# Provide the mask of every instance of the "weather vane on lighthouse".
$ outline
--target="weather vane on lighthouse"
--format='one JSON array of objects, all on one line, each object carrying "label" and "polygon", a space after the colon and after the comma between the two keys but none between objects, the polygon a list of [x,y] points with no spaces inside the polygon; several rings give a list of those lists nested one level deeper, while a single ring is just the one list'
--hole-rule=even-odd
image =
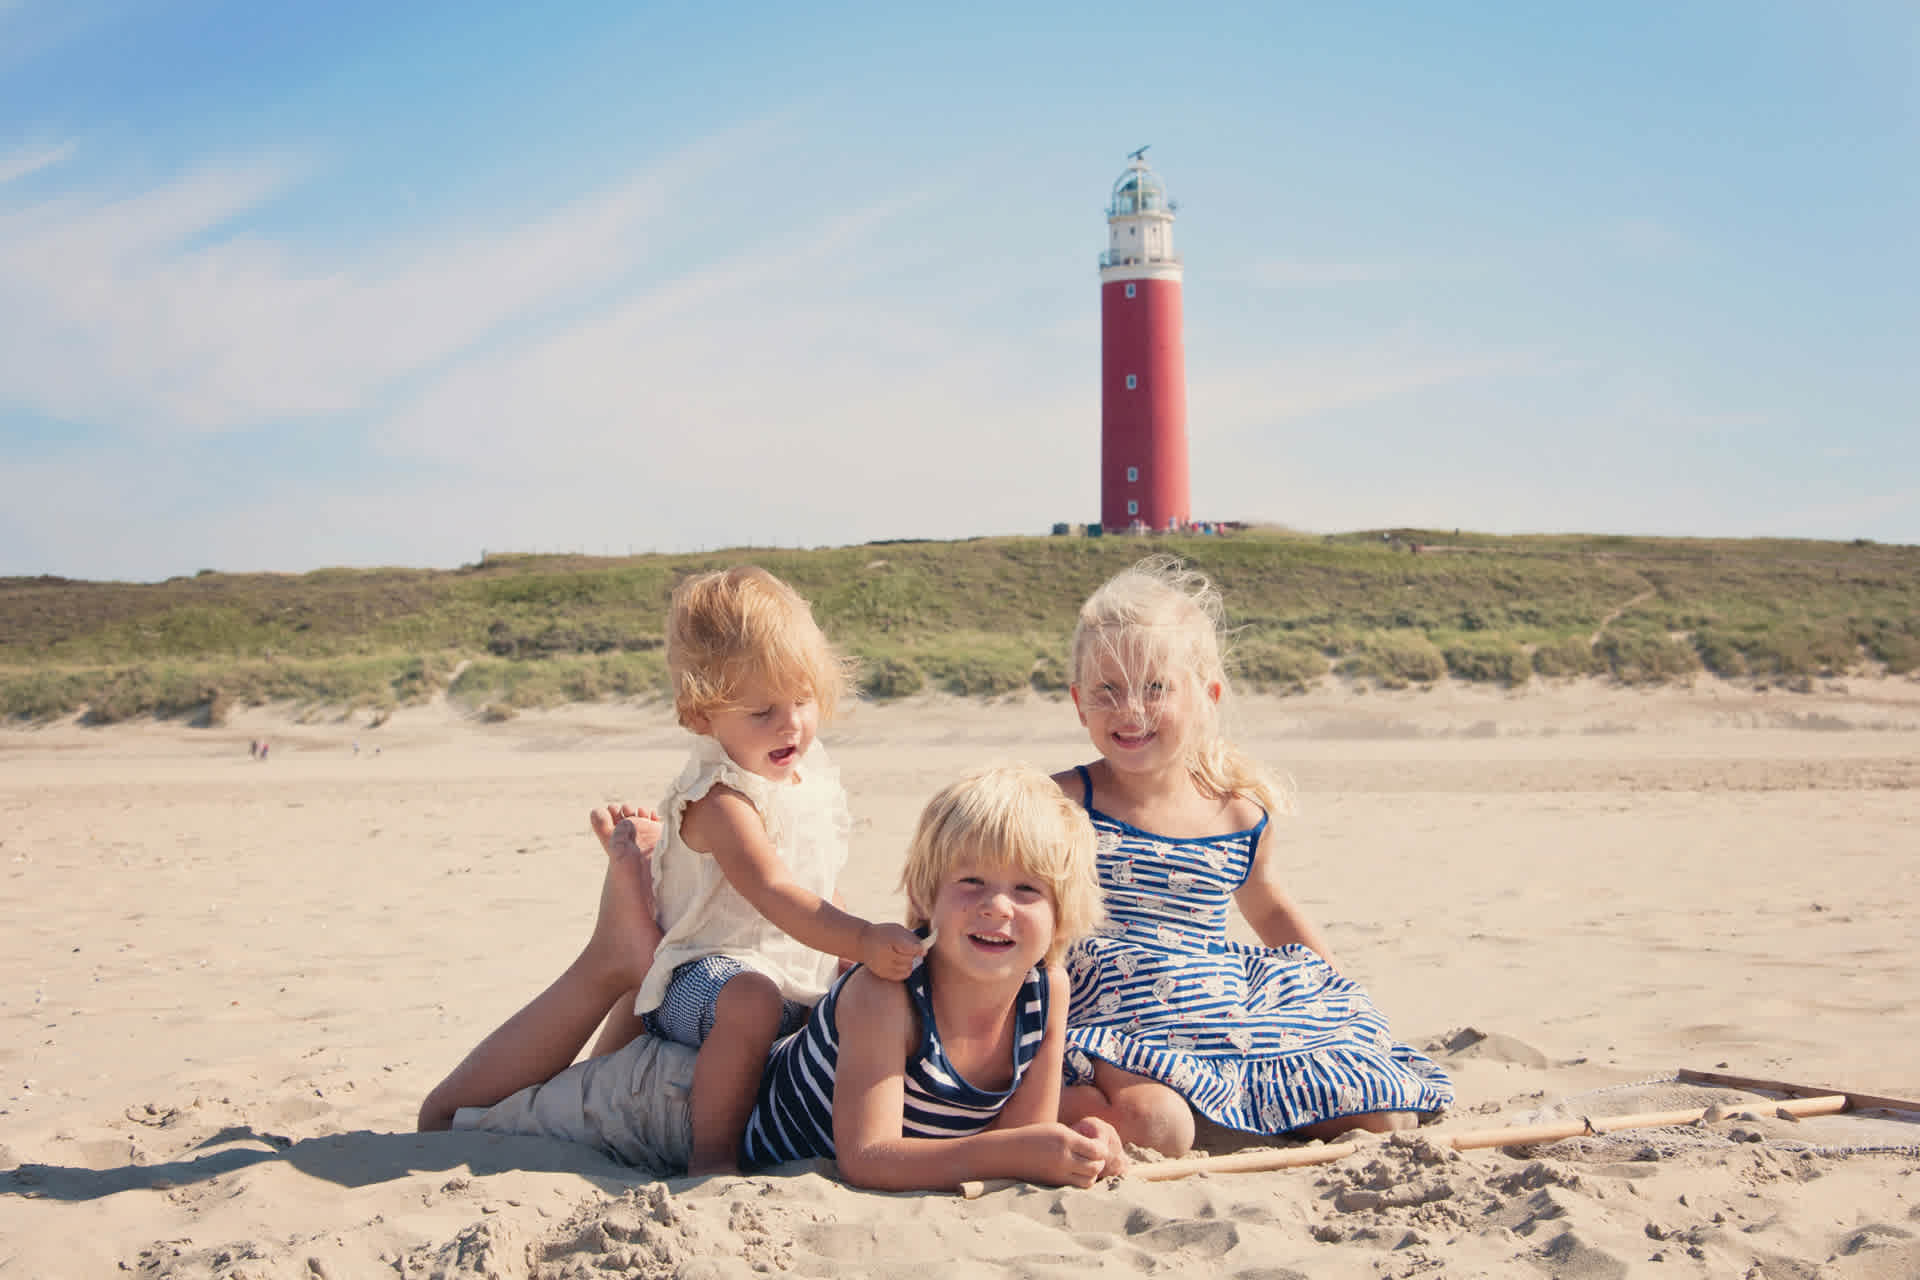
[{"label": "weather vane on lighthouse", "polygon": [[1102,303],[1102,404],[1101,523],[1107,532],[1178,529],[1191,521],[1182,322],[1182,263],[1171,244],[1175,208],[1162,181],[1144,161],[1147,145],[1129,153],[1129,167],[1115,183],[1108,209],[1109,247],[1100,260]]}]

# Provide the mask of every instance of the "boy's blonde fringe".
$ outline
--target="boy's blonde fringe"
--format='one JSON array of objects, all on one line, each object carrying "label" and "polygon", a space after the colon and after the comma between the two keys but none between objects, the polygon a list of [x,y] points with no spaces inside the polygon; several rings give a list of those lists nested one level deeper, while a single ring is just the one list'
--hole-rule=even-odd
[{"label": "boy's blonde fringe", "polygon": [[[1292,782],[1267,770],[1226,738],[1221,727],[1222,714],[1230,710],[1231,690],[1226,671],[1222,597],[1208,578],[1171,555],[1154,555],[1115,575],[1092,594],[1080,610],[1071,646],[1070,670],[1073,683],[1082,685],[1089,663],[1099,656],[1112,656],[1133,672],[1176,672],[1194,681],[1195,734],[1189,754],[1188,769],[1201,792],[1218,798],[1247,797],[1275,816],[1296,811]],[[1204,697],[1204,689],[1217,683],[1222,691],[1218,704]],[[1143,699],[1143,690],[1129,689],[1128,698]]]}]

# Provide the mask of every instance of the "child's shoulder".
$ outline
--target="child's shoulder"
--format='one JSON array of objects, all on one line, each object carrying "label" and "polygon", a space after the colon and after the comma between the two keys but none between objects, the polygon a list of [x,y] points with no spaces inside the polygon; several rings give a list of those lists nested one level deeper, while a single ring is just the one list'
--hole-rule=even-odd
[{"label": "child's shoulder", "polygon": [[697,740],[672,789],[669,804],[693,806],[716,794],[733,796],[758,810],[765,810],[772,798],[773,784],[737,764],[714,739],[703,736]]},{"label": "child's shoulder", "polygon": [[1266,809],[1254,798],[1244,794],[1236,793],[1226,797],[1223,803],[1225,817],[1234,830],[1247,830],[1256,826],[1265,818],[1269,816]]},{"label": "child's shoulder", "polygon": [[862,966],[852,970],[841,980],[833,1011],[838,1032],[843,1037],[856,1026],[862,1039],[898,1034],[904,1051],[910,1047],[917,1033],[916,1017],[905,984],[884,979]]},{"label": "child's shoulder", "polygon": [[677,826],[682,843],[693,850],[709,853],[723,846],[734,846],[765,830],[765,823],[760,810],[749,797],[723,783],[717,783],[678,805]]}]

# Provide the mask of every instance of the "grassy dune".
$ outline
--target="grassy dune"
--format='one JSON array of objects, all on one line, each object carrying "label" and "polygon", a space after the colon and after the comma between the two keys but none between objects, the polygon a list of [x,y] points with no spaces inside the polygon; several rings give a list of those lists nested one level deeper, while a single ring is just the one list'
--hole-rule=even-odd
[{"label": "grassy dune", "polygon": [[1065,686],[1063,651],[1077,603],[1106,576],[1150,551],[1178,554],[1213,576],[1226,594],[1237,679],[1246,686],[1287,692],[1335,677],[1401,688],[1447,677],[1512,685],[1538,678],[1597,676],[1629,683],[1686,679],[1698,672],[1795,688],[1820,677],[1920,670],[1920,548],[1866,543],[1568,536],[1507,537],[1411,530],[1314,537],[1254,529],[1226,537],[992,539],[614,558],[497,555],[457,570],[326,570],[300,575],[202,573],[153,585],[0,578],[0,716],[37,721],[81,711],[100,724],[146,715],[197,717],[214,724],[233,706],[288,701],[319,709],[390,709],[444,693],[468,708],[502,716],[524,707],[654,693],[663,686],[662,620],[672,585],[686,573],[752,560],[806,593],[830,635],[863,660],[866,693],[884,699],[935,689],[974,697]]}]

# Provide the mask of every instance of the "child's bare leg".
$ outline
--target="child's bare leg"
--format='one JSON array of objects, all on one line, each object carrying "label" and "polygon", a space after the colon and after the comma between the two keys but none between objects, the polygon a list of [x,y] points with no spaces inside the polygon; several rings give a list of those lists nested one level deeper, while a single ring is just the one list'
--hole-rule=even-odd
[{"label": "child's bare leg", "polygon": [[1088,1116],[1096,1116],[1110,1123],[1126,1143],[1160,1152],[1169,1157],[1181,1157],[1191,1150],[1195,1139],[1195,1122],[1192,1108],[1180,1094],[1160,1082],[1125,1071],[1098,1059],[1094,1061],[1094,1083],[1063,1088],[1060,1109],[1061,1122],[1071,1125]]},{"label": "child's bare leg", "polygon": [[661,936],[654,914],[650,858],[660,827],[650,812],[623,805],[594,811],[589,823],[609,856],[594,930],[578,958],[547,988],[486,1037],[423,1101],[416,1120],[421,1131],[447,1129],[459,1107],[490,1106],[520,1089],[549,1079],[569,1066],[616,1001],[636,988],[644,977]]},{"label": "child's bare leg", "polygon": [[1301,1127],[1290,1132],[1290,1136],[1328,1141],[1355,1130],[1362,1130],[1375,1133],[1385,1133],[1414,1128],[1418,1123],[1418,1113],[1401,1111],[1383,1111],[1344,1116]]},{"label": "child's bare leg", "polygon": [[740,1145],[783,1014],[784,1000],[777,986],[764,975],[746,971],[725,982],[716,1001],[714,1023],[696,1059],[691,1099],[691,1150],[688,1163],[689,1176],[738,1172]]},{"label": "child's bare leg", "polygon": [[[658,818],[652,811],[629,805],[616,805],[604,810],[596,810],[589,820],[613,864],[625,859],[639,859],[638,867],[647,875],[645,912],[649,920],[654,919],[649,856],[661,830]],[[600,1056],[617,1051],[645,1031],[644,1020],[634,1010],[636,987],[616,998],[590,1051],[590,1056]],[[652,951],[659,941],[656,930],[644,944],[648,953],[642,975],[651,967]]]}]

